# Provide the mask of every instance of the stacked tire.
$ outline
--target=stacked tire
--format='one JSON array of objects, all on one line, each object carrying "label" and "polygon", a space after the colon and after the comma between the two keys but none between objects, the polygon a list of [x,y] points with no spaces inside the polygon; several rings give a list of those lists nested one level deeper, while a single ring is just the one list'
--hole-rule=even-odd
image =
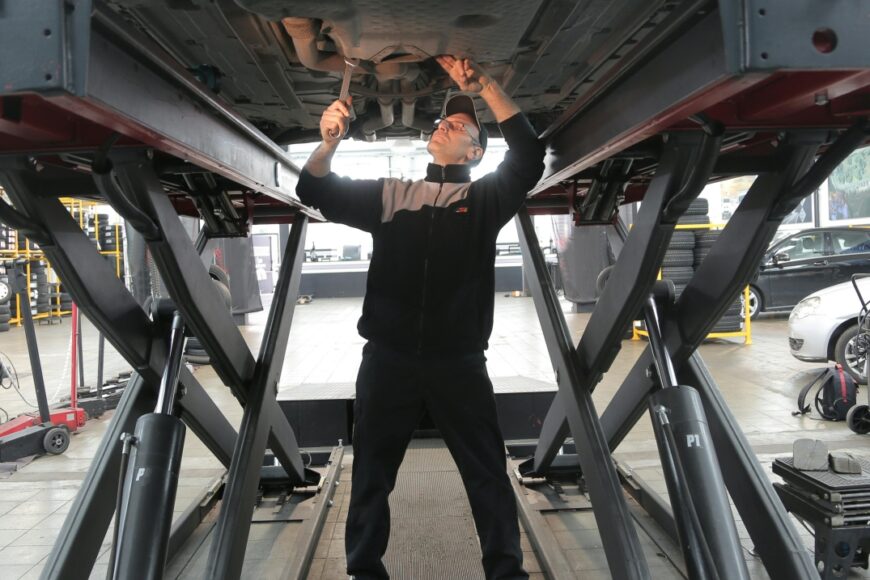
[{"label": "stacked tire", "polygon": [[742,330],[742,326],[743,320],[741,316],[741,306],[738,298],[725,312],[714,327],[712,332],[737,332]]},{"label": "stacked tire", "polygon": [[35,251],[39,249],[38,245],[26,238],[22,235],[18,235],[17,248],[19,252],[24,252],[28,250]]},{"label": "stacked tire", "polygon": [[48,282],[48,276],[46,263],[42,260],[34,260],[30,266],[30,280],[31,310],[34,315],[39,314],[51,312],[51,287]]},{"label": "stacked tire", "polygon": [[61,312],[71,312],[72,308],[72,299],[70,294],[66,292],[64,287],[61,284],[58,298],[59,296],[59,307]]},{"label": "stacked tire", "polygon": [[0,224],[0,251],[14,249],[15,245],[15,234],[13,230],[4,225]]},{"label": "stacked tire", "polygon": [[685,225],[706,225],[710,224],[709,213],[709,203],[707,199],[701,198],[696,198],[690,205],[678,221],[678,224]]},{"label": "stacked tire", "polygon": [[[705,229],[694,230],[695,241],[693,269],[697,270],[705,259],[720,235],[720,231]],[[713,328],[711,332],[736,332],[742,330],[742,322],[739,297],[725,312]],[[702,201],[705,214],[708,210],[706,200],[700,199],[695,202]],[[709,223],[709,218],[707,217],[706,222],[697,222],[700,223]]]},{"label": "stacked tire", "polygon": [[709,253],[719,236],[720,232],[716,230],[698,230],[694,233],[695,237],[694,268],[697,269]]},{"label": "stacked tire", "polygon": [[[122,228],[110,223],[108,214],[97,214],[96,217],[92,216],[88,219],[88,236],[98,245],[100,252],[114,252],[123,250],[123,235]],[[116,263],[116,254],[104,254],[106,259],[110,262],[113,270],[118,266],[122,274],[124,270],[123,253],[120,257],[120,263]]]},{"label": "stacked tire", "polygon": [[98,229],[103,232],[109,225],[109,218],[108,214],[101,213],[97,214],[91,214],[87,216],[84,230],[87,236],[94,241],[99,241]]},{"label": "stacked tire", "polygon": [[[677,300],[694,274],[695,252],[695,234],[693,230],[678,230],[673,233],[670,244],[665,254],[662,266],[662,279],[669,279],[674,283]],[[709,206],[706,199],[700,198],[693,201],[678,221],[678,225],[692,225],[709,224],[708,210]]]},{"label": "stacked tire", "polygon": [[677,230],[673,235],[662,264],[662,278],[671,280],[674,284],[678,299],[693,275],[695,237],[693,231]]},{"label": "stacked tire", "polygon": [[0,332],[5,332],[9,330],[10,326],[9,322],[12,316],[11,309],[14,298],[9,281],[8,275],[4,272],[0,276]]},{"label": "stacked tire", "polygon": [[120,233],[120,228],[116,228],[116,226],[109,223],[108,220],[104,221],[100,220],[100,224],[97,229],[97,237],[101,251],[115,251],[120,249],[120,240],[117,238]]}]

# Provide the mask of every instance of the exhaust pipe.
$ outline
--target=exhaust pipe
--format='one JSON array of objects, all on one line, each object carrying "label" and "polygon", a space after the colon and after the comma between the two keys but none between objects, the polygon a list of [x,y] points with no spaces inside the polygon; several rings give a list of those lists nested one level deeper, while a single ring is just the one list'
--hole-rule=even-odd
[{"label": "exhaust pipe", "polygon": [[[317,49],[316,40],[319,32],[315,19],[295,17],[286,17],[281,20],[283,27],[292,40],[295,51],[301,63],[308,69],[326,72],[343,72],[345,68],[345,59],[341,54],[324,52]],[[390,93],[389,86],[392,82],[399,81],[402,93],[412,93],[414,89],[414,82],[420,73],[419,63],[388,61],[375,64],[368,73],[375,75],[378,81],[378,90],[383,93]],[[394,104],[396,100],[377,98],[381,116],[364,121],[362,128],[363,135],[367,141],[375,141],[377,131],[392,126],[395,122]],[[427,139],[434,130],[434,120],[418,119],[416,115],[416,97],[404,97],[401,101],[401,122],[403,126],[419,130],[423,139]]]},{"label": "exhaust pipe", "polygon": [[402,99],[402,105],[401,122],[403,126],[410,127],[414,127],[415,117],[415,107],[416,99]]},{"label": "exhaust pipe", "polygon": [[[434,120],[418,119],[416,116],[416,97],[406,97],[402,99],[401,122],[403,126],[421,131],[421,139],[425,141],[429,138],[434,131]],[[401,89],[403,93],[411,93],[414,88],[412,82],[404,79],[401,82]]]},{"label": "exhaust pipe", "polygon": [[370,142],[375,141],[377,131],[393,125],[395,121],[394,108],[394,103],[392,99],[384,100],[378,99],[378,103],[381,115],[381,119],[371,118],[365,121],[362,128],[363,134],[366,140]]}]

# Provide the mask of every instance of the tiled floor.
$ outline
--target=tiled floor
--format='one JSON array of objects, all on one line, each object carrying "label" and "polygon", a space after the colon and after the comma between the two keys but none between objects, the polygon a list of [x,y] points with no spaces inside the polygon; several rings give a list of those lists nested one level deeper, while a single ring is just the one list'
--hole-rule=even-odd
[{"label": "tiled floor", "polygon": [[[831,449],[850,449],[868,454],[870,439],[852,434],[844,424],[790,416],[799,387],[810,379],[817,365],[802,363],[788,355],[785,319],[767,318],[754,325],[754,343],[748,347],[735,340],[706,343],[700,350],[731,409],[767,470],[774,456],[787,453],[794,438],[809,436],[824,440]],[[111,415],[105,415],[74,435],[69,450],[63,455],[38,458],[18,465],[18,471],[0,471],[0,579],[37,578]],[[280,386],[282,392],[301,384],[354,382],[363,342],[354,331],[361,304],[360,299],[329,299],[297,307]],[[552,371],[531,299],[496,296],[496,323],[487,357],[491,377],[521,377],[553,383]],[[63,393],[69,383],[67,356],[69,341],[69,323],[37,328],[49,395]],[[220,465],[194,436],[187,436],[177,510],[184,509],[197,492],[223,472]],[[310,578],[343,579],[343,531],[338,523],[347,490],[339,488],[322,539]],[[663,488],[652,432],[646,417],[632,431],[617,451],[617,456],[639,470],[654,487]],[[593,396],[600,413],[646,344],[625,340],[621,353]],[[33,396],[22,329],[16,329],[0,335],[0,351],[10,356],[19,372],[23,394]],[[209,368],[197,370],[197,376],[233,424],[238,424],[242,413],[227,389],[221,385]],[[95,330],[88,324],[84,325],[86,372],[93,377],[96,348]],[[28,408],[13,390],[0,390],[0,406],[14,415]],[[245,337],[253,347],[259,342],[266,314],[252,315],[249,326],[243,328]],[[589,315],[567,314],[574,340],[579,337]],[[120,357],[107,348],[107,377],[126,367]],[[106,554],[102,555],[92,577],[104,575]],[[588,559],[576,561],[581,568]],[[341,477],[349,477],[349,468]]]}]

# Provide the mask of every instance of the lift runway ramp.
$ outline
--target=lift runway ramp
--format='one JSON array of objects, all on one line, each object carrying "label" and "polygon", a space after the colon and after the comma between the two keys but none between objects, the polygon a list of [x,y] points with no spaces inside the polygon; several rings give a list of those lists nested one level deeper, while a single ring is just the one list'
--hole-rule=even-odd
[{"label": "lift runway ramp", "polygon": [[[420,580],[461,578],[471,580],[484,579],[479,546],[471,511],[457,467],[442,439],[415,439],[410,444],[399,472],[395,489],[390,497],[391,519],[391,539],[384,561],[391,578]],[[345,580],[344,529],[350,496],[352,455],[349,451],[344,457],[332,499],[319,530],[309,523],[316,506],[306,505],[304,501],[279,507],[265,498],[255,512],[241,575],[243,579],[300,578]],[[207,518],[168,567],[167,579],[199,579],[205,576],[214,528],[214,518]],[[317,543],[310,564],[293,572],[288,561],[303,560],[303,555],[298,553],[307,539]],[[526,565],[534,570],[539,569],[533,552],[525,552]],[[530,543],[524,540],[524,548],[529,549]],[[327,474],[325,486],[331,484]]]},{"label": "lift runway ramp", "polygon": [[[395,488],[390,497],[391,535],[384,562],[392,580],[484,580],[480,549],[470,507],[459,472],[443,440],[436,438],[412,439],[399,471]],[[325,470],[321,492],[309,500],[289,501],[282,507],[267,495],[255,510],[241,575],[242,579],[275,579],[346,580],[344,531],[351,490],[352,453],[348,445],[340,456],[341,469]],[[588,496],[573,483],[520,480],[515,473],[522,458],[508,458],[506,465],[518,504],[524,565],[532,580],[569,579],[605,580],[612,578]],[[642,548],[656,580],[682,580],[686,578],[678,545],[631,498],[627,498]],[[185,580],[204,578],[218,510],[212,510],[168,565],[166,578]],[[322,491],[331,485],[333,493],[319,527],[314,520],[318,502],[330,500]],[[307,544],[311,553],[304,554]]]},{"label": "lift runway ramp", "polygon": [[[337,503],[334,498],[340,483],[344,448],[335,446],[316,470],[321,476],[317,485],[291,489],[284,484],[263,485],[258,493],[251,521],[239,578],[278,579],[305,578],[319,538],[330,513]],[[188,510],[206,512],[201,521],[182,544],[175,549],[166,566],[165,579],[185,579],[214,577],[207,571],[213,557],[211,553],[217,529],[219,509],[212,509],[213,499],[222,486],[219,481],[211,493],[207,490],[201,501],[195,502]],[[174,529],[187,518],[183,515],[173,525]]]},{"label": "lift runway ramp", "polygon": [[[469,504],[457,468],[442,439],[412,439],[398,474],[396,486],[390,498],[391,518],[391,536],[384,563],[393,580],[472,580],[484,578],[480,557],[480,551]],[[569,484],[559,487],[560,495],[536,486],[524,487],[513,472],[520,461],[509,459],[506,465],[519,504],[521,540],[525,568],[532,580],[581,578],[606,580],[611,578],[590,503],[585,495],[571,491]],[[307,576],[309,580],[345,580],[344,527],[350,493],[352,453],[344,455],[341,484],[336,492],[334,509],[329,513]],[[672,561],[680,561],[679,549],[636,504],[629,500],[643,548],[657,580],[680,580],[686,577]],[[544,544],[547,562],[537,548]]]}]

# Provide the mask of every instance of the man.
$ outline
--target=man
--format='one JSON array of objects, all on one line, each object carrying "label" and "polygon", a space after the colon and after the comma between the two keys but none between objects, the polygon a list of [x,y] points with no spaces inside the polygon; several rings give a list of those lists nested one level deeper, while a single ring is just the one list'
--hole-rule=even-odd
[{"label": "man", "polygon": [[484,353],[493,323],[495,241],[500,229],[512,218],[542,174],[543,149],[525,116],[496,82],[468,60],[443,55],[436,59],[462,90],[478,94],[493,112],[510,149],[497,170],[476,181],[470,181],[470,166],[479,162],[486,148],[487,132],[479,122],[470,96],[456,95],[445,104],[445,115],[427,146],[432,158],[425,180],[354,180],[338,177],[329,170],[333,154],[348,128],[349,102],[334,101],[323,114],[320,125],[323,142],[309,157],[296,188],[301,201],[319,209],[327,219],[372,233],[373,248],[359,332],[366,340],[356,386],[351,497],[346,527],[347,573],[358,579],[389,578],[381,559],[388,544],[390,524],[388,499],[410,438],[424,410],[428,411],[442,435],[460,471],[468,495],[481,546],[483,568],[488,579],[528,578],[523,568],[515,501],[506,471],[503,439],[498,425],[492,386],[487,374]]}]

